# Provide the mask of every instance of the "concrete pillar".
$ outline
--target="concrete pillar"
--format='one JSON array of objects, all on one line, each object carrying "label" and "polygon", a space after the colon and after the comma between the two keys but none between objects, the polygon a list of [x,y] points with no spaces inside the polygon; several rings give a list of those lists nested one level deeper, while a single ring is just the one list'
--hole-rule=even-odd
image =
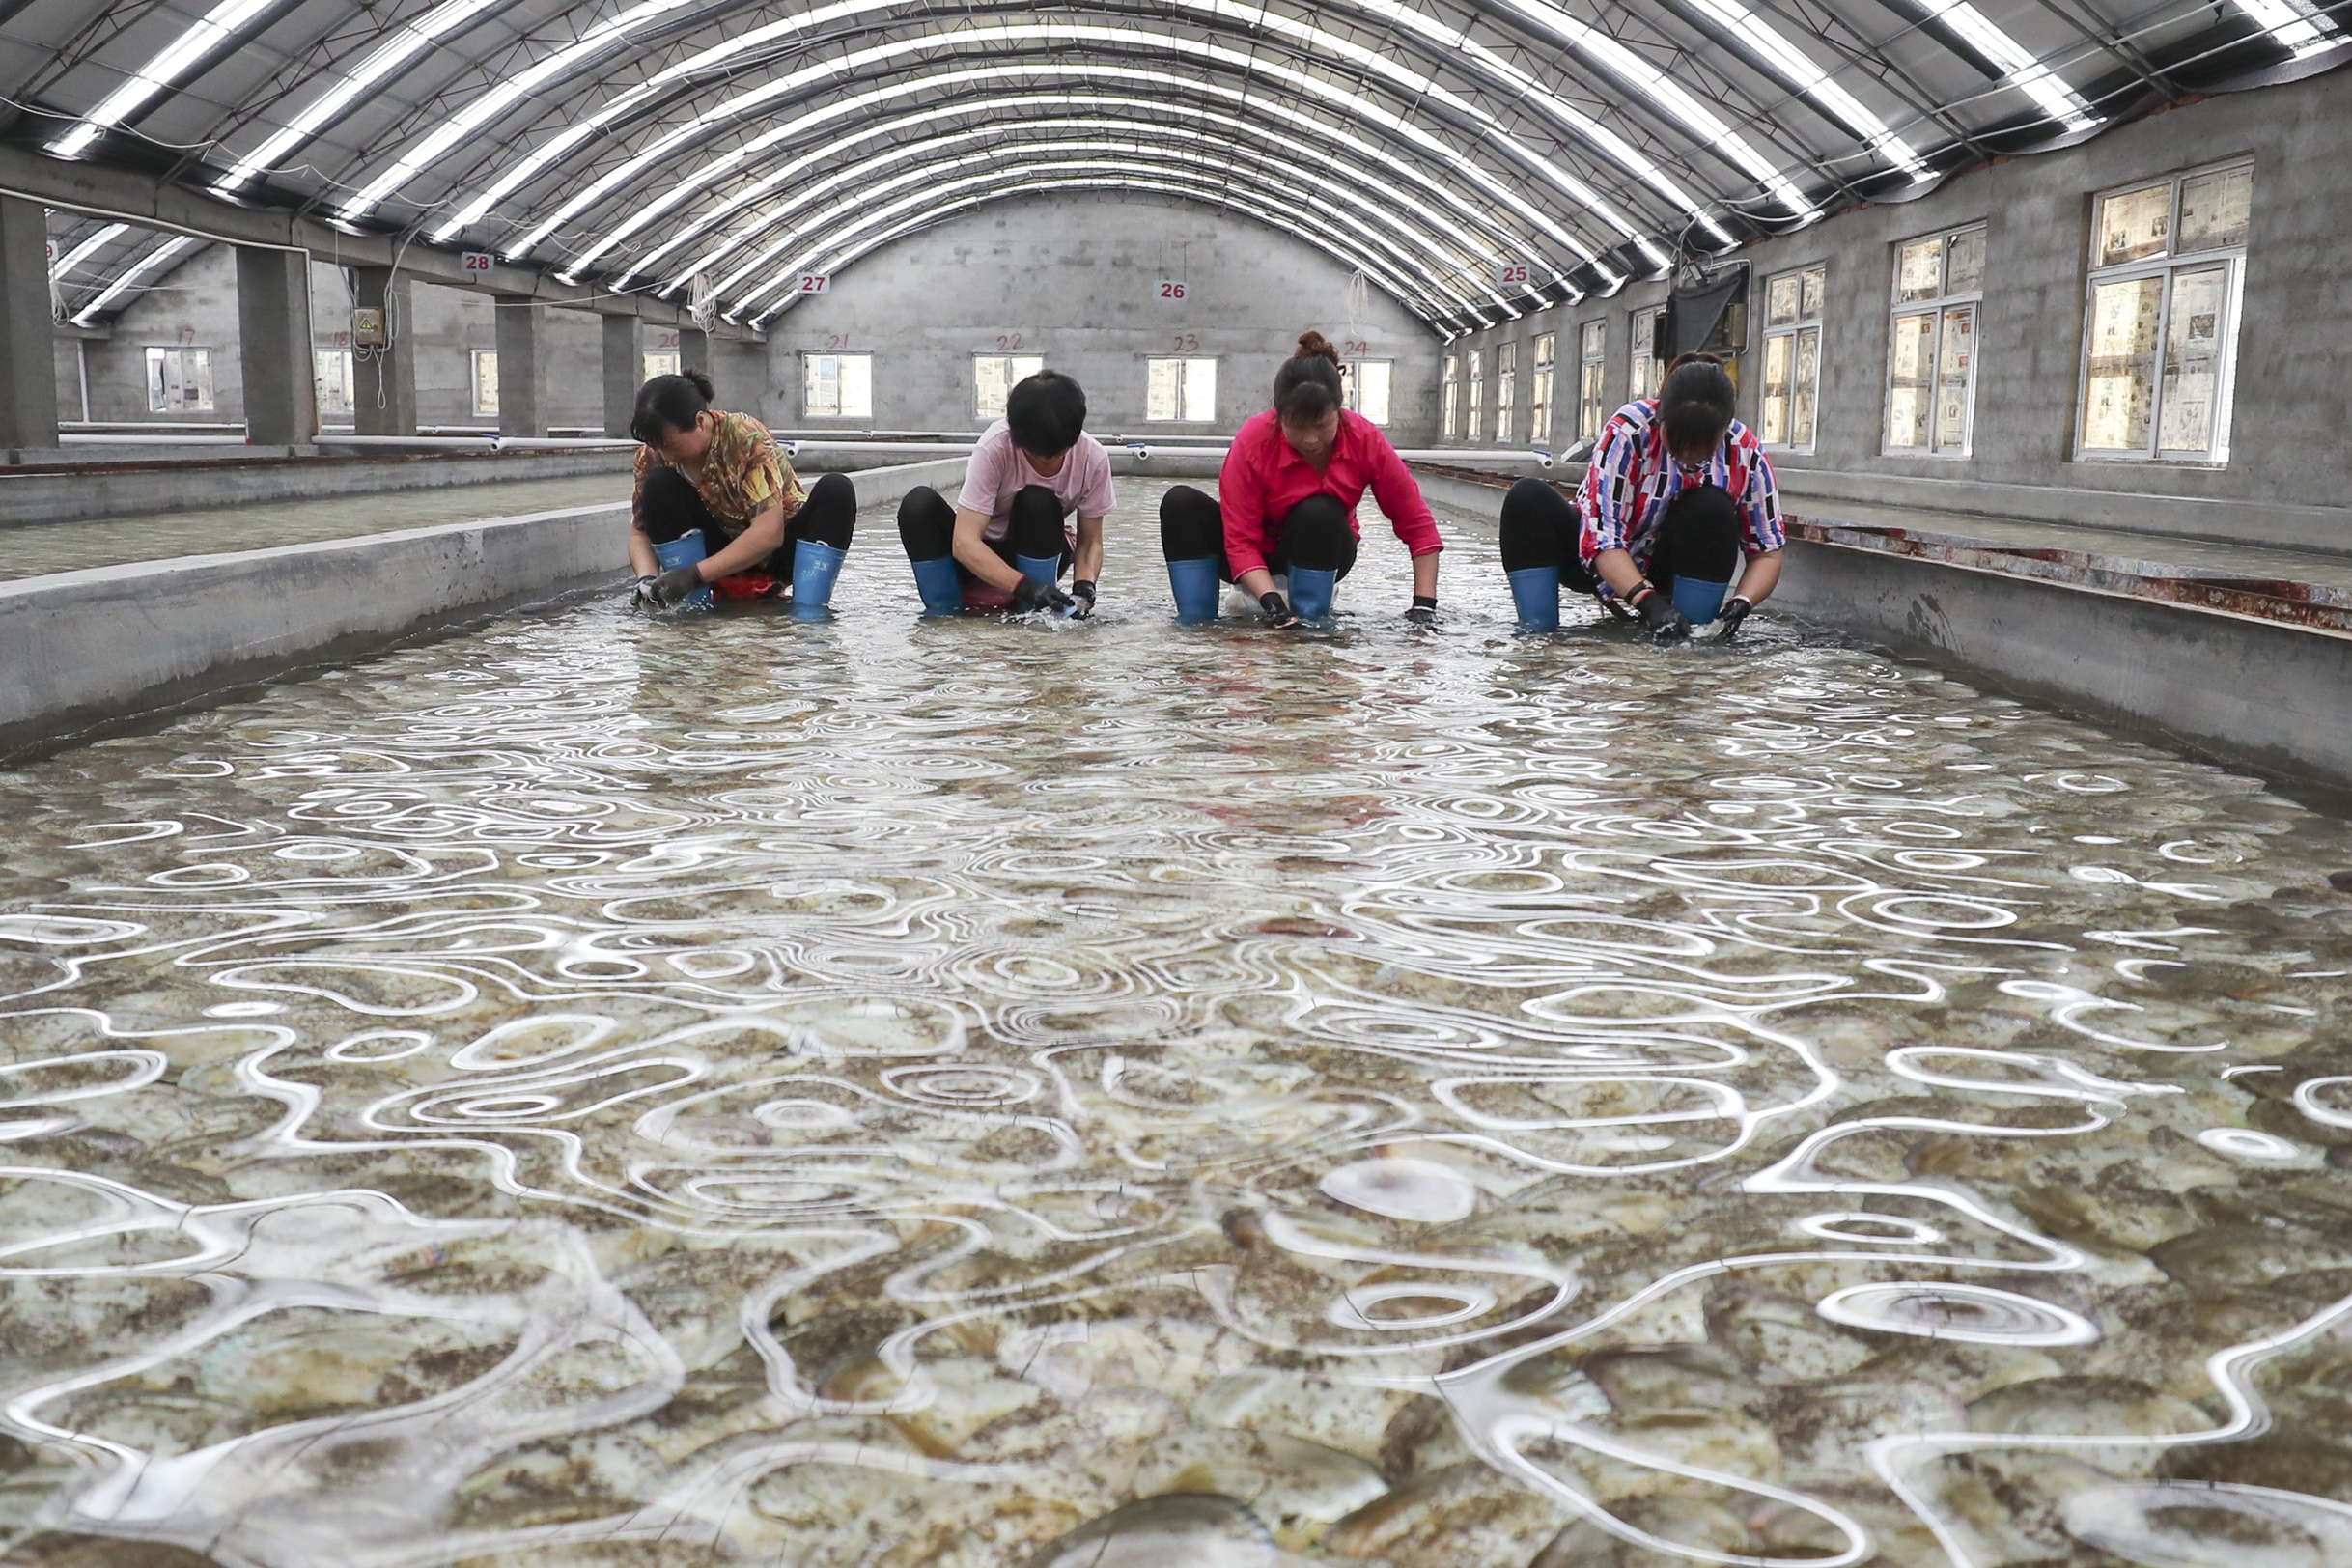
[{"label": "concrete pillar", "polygon": [[0,196],[0,448],[56,448],[59,442],[53,317],[47,272],[45,212],[39,203]]},{"label": "concrete pillar", "polygon": [[697,368],[709,374],[711,370],[711,341],[708,332],[689,325],[682,325],[679,334],[679,347],[681,369]]},{"label": "concrete pillar", "polygon": [[239,348],[248,442],[258,445],[295,445],[315,442],[318,427],[307,257],[303,252],[240,246],[236,251],[238,298]]},{"label": "concrete pillar", "polygon": [[641,322],[635,316],[608,315],[602,319],[602,360],[604,434],[612,438],[628,437],[636,397],[644,378]]},{"label": "concrete pillar", "polygon": [[382,311],[390,340],[379,350],[353,349],[355,429],[362,435],[407,436],[417,434],[415,361],[411,279],[388,267],[353,267],[355,308]]},{"label": "concrete pillar", "polygon": [[540,311],[530,299],[500,296],[495,302],[496,345],[498,357],[499,433],[502,437],[542,438],[548,434],[544,413],[545,332]]}]

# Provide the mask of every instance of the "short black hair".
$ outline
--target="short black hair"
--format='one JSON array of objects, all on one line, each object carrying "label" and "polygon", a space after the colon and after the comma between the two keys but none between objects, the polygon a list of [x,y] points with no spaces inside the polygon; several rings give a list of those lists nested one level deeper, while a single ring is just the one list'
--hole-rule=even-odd
[{"label": "short black hair", "polygon": [[1727,432],[1735,416],[1735,389],[1727,373],[1713,356],[1694,355],[1681,358],[1666,374],[1659,395],[1659,409],[1669,453],[1681,459],[1702,451],[1710,456]]},{"label": "short black hair", "polygon": [[1055,371],[1042,370],[1019,381],[1007,395],[1006,417],[1012,440],[1021,450],[1042,457],[1052,457],[1072,449],[1083,433],[1086,410],[1085,394],[1075,378]]},{"label": "short black hair", "polygon": [[657,445],[671,433],[691,430],[701,413],[709,409],[715,395],[713,381],[703,371],[689,368],[679,374],[658,376],[645,382],[638,395],[630,428],[630,438],[648,445]]}]

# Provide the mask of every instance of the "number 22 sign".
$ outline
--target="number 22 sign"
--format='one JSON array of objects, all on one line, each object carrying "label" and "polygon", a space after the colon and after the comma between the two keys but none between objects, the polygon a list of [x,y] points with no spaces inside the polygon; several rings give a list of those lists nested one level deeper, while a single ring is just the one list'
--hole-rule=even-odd
[{"label": "number 22 sign", "polygon": [[1187,296],[1187,286],[1184,281],[1162,279],[1155,283],[1155,298],[1163,301],[1184,301]]}]

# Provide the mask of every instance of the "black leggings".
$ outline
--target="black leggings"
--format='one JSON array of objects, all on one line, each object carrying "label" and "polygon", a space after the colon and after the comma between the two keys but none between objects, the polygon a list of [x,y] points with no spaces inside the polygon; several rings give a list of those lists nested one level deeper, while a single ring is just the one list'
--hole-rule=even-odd
[{"label": "black leggings", "polygon": [[[1319,493],[1302,500],[1285,515],[1273,549],[1268,552],[1268,571],[1286,577],[1292,565],[1310,570],[1330,570],[1343,579],[1356,564],[1359,545],[1348,523],[1346,509],[1332,496]],[[1192,487],[1177,485],[1165,491],[1161,505],[1161,528],[1164,558],[1169,561],[1217,558],[1221,581],[1235,581],[1225,556],[1223,521],[1218,500]]]},{"label": "black leggings", "polygon": [[[795,544],[804,539],[846,550],[851,545],[857,507],[854,484],[846,474],[823,474],[808,488],[802,506],[787,523],[783,544],[765,561],[742,568],[743,574],[763,574],[781,580],[791,580]],[[711,513],[693,485],[677,469],[662,466],[645,477],[634,524],[653,545],[667,543],[698,529],[702,531],[707,555],[716,555],[742,528],[724,530]]]},{"label": "black leggings", "polygon": [[[1038,559],[1059,558],[1056,577],[1074,562],[1060,499],[1046,486],[1026,486],[1013,497],[1007,533],[1003,539],[986,542],[993,552],[1009,564],[1017,556]],[[952,555],[956,507],[932,487],[919,486],[905,494],[899,512],[899,533],[910,562],[923,562]],[[959,578],[970,580],[973,574],[958,563]]]},{"label": "black leggings", "polygon": [[[1736,505],[1726,491],[1710,485],[1686,488],[1667,505],[1645,575],[1656,587],[1669,592],[1677,574],[1712,581],[1730,581],[1741,557],[1741,527]],[[1505,573],[1531,567],[1557,565],[1563,584],[1580,593],[1591,593],[1599,586],[1593,571],[1580,556],[1581,522],[1575,505],[1553,485],[1528,476],[1518,481],[1504,498],[1500,516],[1500,550]]]}]

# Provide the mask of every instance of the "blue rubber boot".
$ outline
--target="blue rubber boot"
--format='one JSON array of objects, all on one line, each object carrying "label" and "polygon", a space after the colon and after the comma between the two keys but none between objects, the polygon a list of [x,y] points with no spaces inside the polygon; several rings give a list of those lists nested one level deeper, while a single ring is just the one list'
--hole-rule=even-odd
[{"label": "blue rubber boot", "polygon": [[[677,539],[653,546],[658,562],[664,572],[696,564],[705,559],[707,553],[702,532],[698,529],[686,532]],[[714,596],[710,586],[706,585],[689,595],[673,608],[707,609],[713,605]]]},{"label": "blue rubber boot", "polygon": [[1704,626],[1716,620],[1730,585],[1727,581],[1712,581],[1678,575],[1672,581],[1671,598],[1675,606],[1694,628]]},{"label": "blue rubber boot", "polygon": [[822,619],[830,615],[829,604],[836,579],[846,557],[846,549],[811,540],[796,541],[794,552],[792,613],[796,619]]},{"label": "blue rubber boot", "polygon": [[1219,561],[1215,557],[1166,562],[1179,624],[1205,624],[1218,619],[1220,587]]},{"label": "blue rubber boot", "polygon": [[1530,632],[1553,632],[1559,629],[1560,570],[1554,564],[1510,571],[1507,574],[1519,627]]},{"label": "blue rubber boot", "polygon": [[942,556],[931,560],[911,562],[925,616],[952,616],[961,614],[963,609],[963,588],[957,566],[952,556]]},{"label": "blue rubber boot", "polygon": [[1334,571],[1303,568],[1293,565],[1288,572],[1288,597],[1292,610],[1303,622],[1320,622],[1330,615],[1335,595],[1337,575]]},{"label": "blue rubber boot", "polygon": [[1055,585],[1059,576],[1062,563],[1060,556],[1039,558],[1015,555],[1012,563],[1023,576],[1048,586]]}]

